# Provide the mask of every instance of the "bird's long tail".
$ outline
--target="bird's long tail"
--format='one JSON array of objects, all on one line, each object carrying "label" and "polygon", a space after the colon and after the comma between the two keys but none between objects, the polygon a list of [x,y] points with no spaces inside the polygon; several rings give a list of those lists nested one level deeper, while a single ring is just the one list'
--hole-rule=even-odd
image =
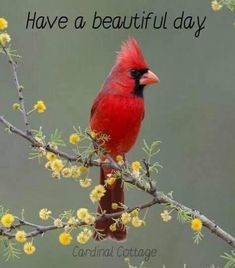
[{"label": "bird's long tail", "polygon": [[[112,208],[112,203],[116,203],[119,206],[124,203],[124,191],[121,179],[117,179],[112,185],[108,186],[106,186],[106,190],[105,195],[101,198],[97,211],[99,213],[105,212],[109,214],[110,213],[114,213],[123,210],[123,208],[119,208],[115,209]],[[101,240],[107,238],[109,238],[113,240],[122,241],[126,239],[126,231],[125,227],[121,224],[117,224],[116,226],[116,230],[111,232],[110,227],[114,222],[112,219],[101,219],[97,221],[96,220],[95,227],[101,235],[100,237],[96,231],[93,237],[97,240]],[[106,168],[102,168],[101,166],[100,173],[100,184],[104,185],[108,174],[112,174],[113,169]]]}]

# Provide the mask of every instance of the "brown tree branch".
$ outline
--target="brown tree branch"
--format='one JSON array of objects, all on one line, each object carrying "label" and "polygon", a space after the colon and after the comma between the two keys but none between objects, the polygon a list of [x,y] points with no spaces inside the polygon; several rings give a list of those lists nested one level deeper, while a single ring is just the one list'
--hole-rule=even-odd
[{"label": "brown tree branch", "polygon": [[[199,212],[199,211],[189,208],[164,194],[153,187],[149,187],[149,189],[147,189],[139,182],[128,173],[127,176],[124,180],[129,183],[136,186],[139,189],[147,193],[153,197],[152,201],[146,204],[127,209],[128,213],[129,212],[136,208],[143,209],[152,206],[156,204],[168,205],[170,204],[176,210],[185,210],[193,218],[199,218],[202,222],[204,227],[208,228],[209,230],[227,243],[235,249],[235,238],[212,221],[204,215]],[[63,158],[68,160],[82,163],[82,160],[80,156],[70,155],[64,152],[57,149],[52,148],[48,145],[44,145],[37,141],[31,136],[28,135],[23,131],[15,127],[2,116],[0,116],[0,122],[6,126],[10,131],[20,136],[29,142],[30,142],[33,147],[43,148],[47,151],[53,152]],[[123,169],[109,156],[109,163],[105,162],[101,162],[90,159],[88,165],[88,166],[107,167],[121,171]],[[50,230],[58,229],[51,226],[42,226],[44,227],[37,226],[37,230],[34,230],[33,233],[27,234],[30,236],[32,235],[35,236]],[[101,217],[105,218],[112,218],[120,216],[124,211],[110,214],[106,214]],[[0,229],[0,234],[10,237],[13,237],[8,231]]]},{"label": "brown tree branch", "polygon": [[[67,225],[64,221],[61,226],[62,227],[58,227],[54,225],[46,225],[48,226],[39,225],[29,222],[24,219],[16,217],[16,218],[19,222],[15,224],[10,228],[6,228],[0,227],[0,235],[7,237],[8,239],[12,239],[15,238],[15,232],[11,232],[21,227],[26,226],[32,227],[34,229],[30,232],[26,233],[26,237],[31,238],[29,237],[34,237],[40,235],[41,235],[49,231],[55,230],[62,229]],[[110,218],[117,218],[121,216],[123,212],[127,212],[129,213],[134,210],[137,209],[142,210],[146,208],[150,207],[156,204],[157,200],[153,199],[153,200],[142,205],[137,206],[130,208],[124,209],[126,210],[120,211],[115,213],[98,215],[95,220],[98,221]],[[75,227],[87,225],[85,222],[80,222],[75,225]]]}]

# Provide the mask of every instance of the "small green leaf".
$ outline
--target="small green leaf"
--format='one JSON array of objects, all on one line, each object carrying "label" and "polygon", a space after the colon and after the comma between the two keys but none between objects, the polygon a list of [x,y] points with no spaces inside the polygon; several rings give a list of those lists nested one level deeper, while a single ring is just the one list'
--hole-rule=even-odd
[{"label": "small green leaf", "polygon": [[52,146],[64,146],[66,145],[62,138],[62,136],[61,131],[60,133],[58,129],[56,129],[54,133],[51,134],[49,144]]}]

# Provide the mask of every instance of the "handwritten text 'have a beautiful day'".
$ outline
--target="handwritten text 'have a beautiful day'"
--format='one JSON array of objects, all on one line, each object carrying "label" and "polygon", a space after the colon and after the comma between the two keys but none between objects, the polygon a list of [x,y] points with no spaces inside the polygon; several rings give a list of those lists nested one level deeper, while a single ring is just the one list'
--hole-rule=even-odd
[{"label": "handwritten text 'have a beautiful day'", "polygon": [[76,29],[80,29],[81,30],[88,27],[95,30],[100,29],[111,29],[115,30],[120,29],[129,29],[144,30],[152,28],[157,30],[161,29],[165,30],[169,29],[182,30],[191,30],[197,39],[200,35],[202,30],[205,29],[206,16],[201,17],[199,16],[194,16],[190,15],[183,11],[176,17],[172,18],[167,11],[160,15],[156,12],[147,12],[143,11],[140,13],[136,13],[131,16],[103,16],[96,11],[95,11],[93,15],[89,21],[86,17],[80,15],[70,20],[67,16],[51,16],[39,14],[36,12],[28,12],[25,25],[26,29],[35,29],[39,30],[46,29],[66,29],[70,25]]}]

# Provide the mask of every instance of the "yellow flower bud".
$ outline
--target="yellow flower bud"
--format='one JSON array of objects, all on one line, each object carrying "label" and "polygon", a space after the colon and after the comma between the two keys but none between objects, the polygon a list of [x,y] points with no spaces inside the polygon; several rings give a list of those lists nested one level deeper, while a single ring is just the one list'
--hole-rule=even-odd
[{"label": "yellow flower bud", "polygon": [[12,109],[16,111],[19,110],[20,110],[20,104],[18,103],[13,103],[12,108]]}]

